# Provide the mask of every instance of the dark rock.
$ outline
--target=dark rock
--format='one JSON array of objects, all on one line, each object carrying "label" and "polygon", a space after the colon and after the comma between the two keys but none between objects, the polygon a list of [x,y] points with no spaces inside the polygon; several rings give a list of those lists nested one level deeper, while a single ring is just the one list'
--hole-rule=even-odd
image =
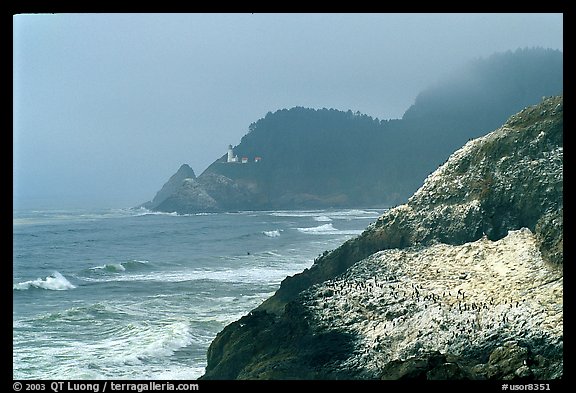
[{"label": "dark rock", "polygon": [[426,376],[428,380],[455,380],[470,379],[466,372],[456,363],[444,363],[435,367],[427,372]]},{"label": "dark rock", "polygon": [[521,378],[532,377],[532,373],[526,365],[529,358],[529,352],[527,348],[519,346],[517,343],[506,343],[506,344],[495,349],[490,356],[487,369],[487,375],[489,379],[508,380]]},{"label": "dark rock", "polygon": [[[487,242],[502,239],[512,230],[527,229],[519,232],[532,236],[534,232],[542,254],[554,263],[562,263],[563,155],[562,141],[563,125],[562,96],[546,98],[539,106],[527,108],[511,118],[499,129],[486,136],[470,142],[452,155],[448,161],[427,179],[423,186],[403,205],[386,212],[359,237],[349,240],[337,249],[317,259],[311,268],[284,280],[279,290],[248,316],[226,327],[210,346],[205,378],[272,379],[298,378],[305,379],[379,378],[386,379],[507,379],[511,380],[554,379],[562,377],[563,354],[562,337],[543,335],[523,328],[517,331],[514,342],[506,342],[511,337],[491,334],[484,337],[475,335],[475,346],[468,348],[462,345],[455,356],[433,352],[421,354],[422,346],[419,333],[412,335],[418,339],[401,356],[416,354],[404,360],[383,359],[384,363],[367,371],[370,358],[364,351],[369,351],[354,333],[354,327],[366,322],[361,314],[351,312],[328,326],[319,324],[305,304],[308,288],[338,276],[345,280],[353,280],[350,267],[380,250],[411,248],[415,252],[439,243],[458,245],[483,239]],[[403,313],[392,312],[381,316],[384,322],[391,323],[385,318],[398,319]],[[394,342],[384,341],[382,345],[394,346]],[[465,335],[474,334],[471,326]]]},{"label": "dark rock", "polygon": [[175,193],[172,194],[162,202],[156,206],[155,210],[167,212],[176,212],[184,214],[203,212],[216,212],[222,210],[215,199],[208,194],[202,184],[196,179],[185,179]]},{"label": "dark rock", "polygon": [[307,322],[308,316],[302,306],[291,302],[286,308],[286,314],[280,318],[266,312],[255,311],[228,326],[218,334],[208,350],[208,363],[205,374],[200,379],[328,379],[341,378],[347,374],[334,370],[332,365],[347,358],[352,350],[353,337],[347,333],[315,331]]},{"label": "dark rock", "polygon": [[382,370],[381,379],[386,380],[420,379],[437,380],[451,380],[470,379],[470,375],[457,362],[447,362],[446,356],[438,352],[433,352],[412,357],[403,361],[398,359],[388,362]]},{"label": "dark rock", "polygon": [[183,164],[173,176],[165,183],[161,189],[155,196],[152,201],[146,203],[141,206],[151,210],[156,210],[160,204],[164,202],[168,198],[177,192],[182,185],[185,179],[195,179],[196,176],[192,168],[188,164]]},{"label": "dark rock", "polygon": [[[503,123],[507,117],[524,107],[536,103],[543,95],[560,94],[563,86],[563,52],[534,48],[497,54],[464,67],[461,73],[451,73],[450,78],[420,94],[401,119],[382,121],[363,114],[328,109],[290,108],[270,113],[249,126],[249,131],[234,149],[236,155],[250,159],[244,164],[227,162],[225,155],[214,161],[198,178],[205,192],[213,201],[206,204],[206,196],[201,193],[180,192],[162,208],[187,213],[206,207],[206,211],[304,209],[389,206],[402,203],[421,185],[424,178],[435,169],[452,152],[467,140],[482,135]],[[472,236],[484,231],[492,238],[503,236],[506,227],[513,223],[485,221],[479,224],[472,215],[467,221],[477,224],[469,229]],[[478,177],[472,191],[482,197],[491,190],[491,177]],[[502,156],[514,151],[514,144],[502,144],[492,153]],[[169,195],[163,192],[149,207],[155,210]],[[473,163],[471,158],[458,164],[463,173]],[[502,221],[507,221],[505,216],[510,206],[501,204]],[[545,111],[546,116],[563,111],[561,106]],[[531,206],[525,206],[525,214]],[[263,159],[255,163],[256,157]]]},{"label": "dark rock", "polygon": [[537,240],[540,244],[540,248],[543,258],[548,261],[555,264],[563,264],[563,206],[559,209],[548,213],[541,217],[535,227]]},{"label": "dark rock", "polygon": [[[511,118],[502,128],[468,146],[464,154],[457,152],[449,162],[441,168],[409,199],[408,203],[385,213],[359,237],[348,241],[326,256],[318,259],[312,269],[285,279],[274,296],[266,300],[259,308],[273,312],[282,312],[283,305],[309,286],[332,278],[342,273],[356,262],[380,250],[406,247],[418,244],[430,244],[436,241],[455,245],[478,240],[485,234],[491,240],[501,239],[510,231],[526,227],[539,234],[545,256],[557,263],[562,261],[563,162],[562,143],[563,123],[562,96],[547,99],[537,106],[528,108]],[[548,117],[541,117],[542,107],[547,109]]]},{"label": "dark rock", "polygon": [[199,184],[203,187],[203,190],[215,200],[220,210],[227,211],[234,211],[244,209],[249,209],[255,205],[254,197],[249,187],[245,184],[234,180],[221,174],[206,172],[201,175],[198,179]]},{"label": "dark rock", "polygon": [[426,374],[429,369],[427,359],[418,357],[414,357],[404,361],[398,360],[394,360],[386,364],[382,371],[381,379],[385,380],[421,379],[426,379]]},{"label": "dark rock", "polygon": [[468,378],[460,366],[456,363],[444,363],[436,367],[426,373],[426,379],[433,380],[449,380],[468,379]]}]

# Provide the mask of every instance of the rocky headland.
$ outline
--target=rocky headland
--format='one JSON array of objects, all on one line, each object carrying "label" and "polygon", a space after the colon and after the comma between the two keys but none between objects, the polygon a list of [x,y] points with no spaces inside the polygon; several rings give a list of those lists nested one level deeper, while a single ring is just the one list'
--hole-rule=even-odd
[{"label": "rocky headland", "polygon": [[203,379],[473,379],[542,380],[563,378],[563,96],[547,98],[511,117],[503,126],[484,136],[468,142],[427,178],[418,191],[404,204],[388,210],[362,234],[316,260],[311,268],[284,280],[276,293],[257,308],[219,333],[208,350],[208,364]]},{"label": "rocky headland", "polygon": [[[468,140],[483,135],[501,125],[510,116],[525,107],[539,102],[541,97],[560,94],[563,86],[563,52],[538,48],[531,48],[505,52],[472,61],[421,92],[401,119],[380,120],[359,112],[297,107],[270,112],[249,126],[240,143],[217,159],[197,177],[190,173],[190,168],[181,168],[166,184],[153,200],[142,205],[152,210],[185,214],[247,210],[272,210],[386,207],[404,203],[422,184],[427,175]],[[228,141],[222,141],[223,154]],[[490,178],[482,178],[478,181],[490,182]],[[488,183],[475,185],[489,187]]]}]

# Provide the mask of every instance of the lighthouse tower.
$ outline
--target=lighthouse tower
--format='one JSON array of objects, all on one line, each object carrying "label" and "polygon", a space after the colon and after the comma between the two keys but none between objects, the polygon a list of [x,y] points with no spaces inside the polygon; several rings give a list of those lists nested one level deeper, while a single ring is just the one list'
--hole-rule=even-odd
[{"label": "lighthouse tower", "polygon": [[229,163],[233,162],[237,162],[238,160],[237,156],[234,156],[233,149],[232,145],[229,145],[228,148],[227,162]]}]

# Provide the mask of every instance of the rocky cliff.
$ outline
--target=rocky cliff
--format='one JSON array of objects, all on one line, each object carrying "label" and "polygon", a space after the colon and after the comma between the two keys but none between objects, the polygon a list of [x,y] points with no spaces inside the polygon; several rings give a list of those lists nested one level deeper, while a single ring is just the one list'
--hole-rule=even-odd
[{"label": "rocky cliff", "polygon": [[436,379],[511,379],[524,380],[561,378],[563,373],[563,101],[561,96],[549,98],[513,116],[501,127],[483,137],[469,141],[428,177],[420,189],[404,204],[389,210],[359,236],[317,260],[311,268],[284,280],[276,294],[246,316],[228,326],[215,338],[208,351],[208,364],[203,379],[396,379],[413,378]]},{"label": "rocky cliff", "polygon": [[404,203],[419,187],[427,175],[470,138],[476,138],[499,126],[510,116],[524,107],[538,102],[542,96],[559,94],[562,90],[563,73],[562,52],[536,48],[498,54],[471,62],[421,93],[400,120],[380,120],[358,112],[296,107],[271,113],[251,124],[234,151],[237,156],[248,158],[246,163],[228,163],[225,155],[214,161],[196,180],[183,183],[162,201],[157,194],[152,210],[183,213],[193,213],[205,211],[266,210],[367,207],[383,207]]},{"label": "rocky cliff", "polygon": [[154,198],[150,201],[142,205],[144,207],[149,209],[154,210],[166,200],[179,191],[180,187],[183,185],[184,181],[188,179],[193,180],[197,178],[192,168],[188,164],[183,164],[174,175],[173,174],[170,178],[157,193]]}]

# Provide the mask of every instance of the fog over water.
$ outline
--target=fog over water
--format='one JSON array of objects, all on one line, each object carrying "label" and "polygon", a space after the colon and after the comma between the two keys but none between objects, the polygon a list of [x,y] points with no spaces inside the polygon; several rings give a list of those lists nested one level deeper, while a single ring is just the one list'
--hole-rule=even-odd
[{"label": "fog over water", "polygon": [[563,14],[321,14],[21,14],[13,17],[14,208],[130,207],[150,199],[182,163],[189,163],[198,176],[211,162],[225,153],[228,144],[238,144],[250,125],[270,111],[297,106],[358,111],[381,119],[400,118],[421,91],[469,60],[523,47],[563,48]]}]

